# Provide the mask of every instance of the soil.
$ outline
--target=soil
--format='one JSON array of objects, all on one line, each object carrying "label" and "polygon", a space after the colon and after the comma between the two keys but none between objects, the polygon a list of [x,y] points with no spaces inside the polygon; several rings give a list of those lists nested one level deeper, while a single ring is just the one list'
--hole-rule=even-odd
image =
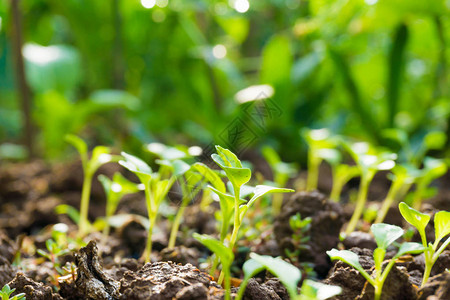
[{"label": "soil", "polygon": [[[139,218],[147,213],[142,193],[125,197],[118,206],[118,214],[129,214],[120,226],[112,228],[111,235],[105,245],[96,243],[102,236],[98,233],[91,234],[86,241],[90,241],[86,246],[59,258],[62,265],[73,263],[76,267],[75,272],[55,279],[56,272],[53,264],[36,254],[36,249],[45,249],[45,241],[51,237],[51,225],[58,223],[68,224],[70,233],[76,231],[76,225],[65,215],[58,215],[53,211],[56,206],[64,203],[78,208],[83,175],[80,162],[50,166],[41,161],[26,164],[2,165],[0,172],[0,287],[7,283],[19,293],[24,292],[28,299],[181,299],[224,299],[224,289],[209,275],[200,269],[210,253],[190,236],[193,231],[213,235],[217,233],[217,224],[214,217],[215,204],[211,206],[209,211],[204,211],[195,203],[188,207],[177,240],[177,248],[166,249],[171,223],[165,218],[160,219],[154,232],[152,262],[145,264],[139,259],[145,244],[147,233]],[[372,251],[377,246],[372,236],[366,232],[368,226],[363,226],[340,242],[339,235],[342,227],[352,212],[353,205],[330,202],[321,192],[299,192],[286,199],[281,213],[268,230],[262,231],[257,239],[241,240],[235,253],[236,260],[233,266],[233,280],[232,297],[238,292],[243,262],[247,259],[250,251],[265,255],[286,257],[286,249],[294,250],[293,232],[289,224],[289,218],[299,212],[302,218],[312,218],[311,228],[306,234],[309,238],[296,258],[291,262],[302,268],[302,264],[312,263],[318,280],[324,283],[341,286],[344,292],[333,299],[373,299],[373,289],[357,271],[342,262],[331,262],[325,252],[332,248],[349,249],[359,255],[361,266],[371,274],[373,267]],[[450,266],[450,250],[446,250],[437,261],[432,271],[430,280],[423,288],[419,288],[424,268],[424,255],[411,256],[407,255],[399,259],[385,283],[382,299],[429,299],[450,299],[450,273],[446,271]],[[279,280],[268,273],[262,273],[250,280],[244,295],[245,300],[268,299],[289,299],[288,293]],[[102,186],[94,179],[89,218],[93,220],[104,215],[105,201]],[[433,214],[439,209],[449,209],[449,192],[444,185],[440,185],[440,193],[431,201],[424,204],[423,210]],[[370,192],[369,200],[382,200],[389,187],[389,182],[381,174],[376,177]],[[324,175],[320,180],[319,188],[326,193],[331,186],[329,170],[321,166]],[[394,206],[388,213],[386,222],[398,225],[405,225]],[[124,171],[116,164],[107,164],[98,171],[111,177],[115,171]],[[352,180],[346,190],[358,187],[358,180]],[[433,240],[433,229],[430,225],[426,234]],[[343,203],[348,200],[348,194],[344,192]],[[387,259],[391,258],[394,252],[388,252]],[[261,166],[261,172],[266,173],[266,169]]]}]

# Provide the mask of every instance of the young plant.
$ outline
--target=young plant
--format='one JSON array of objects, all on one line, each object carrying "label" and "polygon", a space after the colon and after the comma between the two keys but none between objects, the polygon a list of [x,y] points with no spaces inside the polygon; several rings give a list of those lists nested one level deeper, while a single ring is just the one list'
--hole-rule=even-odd
[{"label": "young plant", "polygon": [[304,129],[301,133],[309,147],[308,156],[308,168],[307,187],[307,191],[312,191],[317,189],[319,173],[319,168],[321,163],[323,159],[319,153],[321,151],[324,149],[331,149],[335,148],[336,144],[330,133],[327,129],[318,129],[314,130],[310,129]]},{"label": "young plant", "polygon": [[381,223],[371,225],[371,230],[375,237],[377,247],[374,251],[373,254],[375,265],[374,278],[365,271],[359,262],[359,258],[357,254],[348,250],[341,250],[333,249],[326,252],[332,260],[340,260],[355,268],[374,288],[375,300],[380,300],[382,291],[383,285],[390,271],[398,258],[406,254],[417,254],[422,252],[426,249],[421,244],[408,242],[401,245],[397,253],[389,262],[383,270],[382,265],[385,257],[387,248],[396,240],[402,236],[404,232],[404,230],[398,226]]},{"label": "young plant", "polygon": [[[284,187],[289,179],[293,177],[296,173],[296,169],[292,163],[288,163],[282,162],[279,156],[273,148],[267,146],[262,149],[262,153],[271,168],[273,175],[273,179],[277,187]],[[277,193],[273,195],[272,204],[272,212],[274,216],[278,215],[280,213],[282,204],[283,196],[282,194]]]},{"label": "young plant", "polygon": [[437,212],[434,217],[435,239],[434,243],[428,243],[426,238],[425,229],[430,220],[430,216],[422,213],[410,207],[406,203],[402,202],[399,205],[400,212],[406,221],[415,227],[418,231],[420,235],[423,247],[425,248],[424,254],[425,258],[425,267],[424,274],[421,286],[423,287],[427,282],[434,264],[440,255],[447,247],[450,243],[450,236],[445,240],[440,247],[438,247],[442,239],[450,233],[450,212],[444,211]]},{"label": "young plant", "polygon": [[98,146],[93,149],[91,159],[88,158],[88,149],[86,143],[80,138],[74,135],[67,135],[65,140],[76,148],[80,155],[84,174],[80,208],[80,215],[78,235],[80,237],[84,237],[87,233],[89,228],[88,221],[88,214],[90,195],[93,176],[100,166],[109,162],[118,161],[120,157],[115,155],[110,154],[111,150],[107,147],[103,146]]},{"label": "young plant", "polygon": [[59,256],[60,257],[70,252],[70,250],[61,248],[53,239],[48,239],[45,244],[46,244],[47,251],[41,250],[43,249],[38,249],[37,252],[40,255],[48,259],[53,265],[56,270],[60,273],[62,272],[61,265],[59,260]]},{"label": "young plant", "polygon": [[340,163],[342,162],[342,156],[340,152],[336,149],[320,149],[317,155],[330,164],[332,171],[333,184],[331,193],[330,194],[330,200],[335,202],[339,202],[342,190],[346,183],[361,173],[358,167]]},{"label": "young plant", "polygon": [[361,176],[359,189],[354,212],[347,226],[345,233],[347,235],[354,231],[359,220],[363,212],[367,198],[369,186],[376,173],[380,170],[391,170],[395,165],[396,154],[388,152],[383,152],[369,146],[369,144],[364,142],[356,143],[351,145],[345,144],[345,145],[355,161],[360,171],[360,176]]},{"label": "young plant", "polygon": [[15,288],[11,289],[9,285],[7,284],[6,283],[0,291],[0,294],[1,300],[26,300],[25,293],[21,293],[14,296],[10,297],[12,293],[16,290]]},{"label": "young plant", "polygon": [[241,191],[241,187],[251,179],[251,170],[243,167],[241,162],[234,153],[227,149],[225,149],[219,146],[215,146],[218,154],[212,154],[212,158],[224,171],[232,186],[233,192],[233,196],[226,194],[225,198],[230,199],[230,196],[234,198],[234,212],[233,210],[234,218],[233,229],[231,237],[229,241],[230,245],[230,248],[234,248],[241,223],[247,211],[256,200],[269,193],[280,192],[294,192],[290,189],[279,188],[262,185],[255,186],[253,197],[248,201],[244,205],[240,197]]},{"label": "young plant", "polygon": [[233,249],[237,241],[239,229],[247,211],[255,202],[257,200],[267,194],[277,192],[294,192],[290,189],[279,188],[263,185],[257,185],[253,190],[253,195],[249,201],[241,199],[241,189],[245,183],[249,181],[251,177],[251,170],[243,167],[241,162],[233,152],[216,145],[217,154],[212,154],[212,158],[225,173],[231,184],[233,193],[231,195],[211,187],[209,188],[218,194],[220,200],[222,219],[221,241],[225,240],[228,231],[230,219],[234,215],[233,227],[231,236],[228,241],[229,248]]},{"label": "young plant", "polygon": [[230,272],[231,265],[234,260],[234,256],[233,252],[231,248],[225,246],[222,242],[215,239],[207,235],[201,235],[197,233],[193,233],[193,237],[205,246],[212,252],[220,259],[222,265],[222,269],[224,276],[225,300],[231,300],[231,291],[230,287],[231,279],[231,270]]},{"label": "young plant", "polygon": [[120,201],[125,195],[138,192],[139,190],[138,185],[128,180],[119,173],[117,171],[113,176],[112,180],[104,175],[99,175],[97,179],[101,182],[106,194],[106,207],[105,226],[103,230],[102,245],[106,244],[106,240],[109,235],[110,229],[110,219],[114,214]]},{"label": "young plant", "polygon": [[420,170],[420,175],[416,182],[416,189],[413,195],[412,204],[413,208],[420,209],[424,196],[428,188],[432,181],[444,175],[447,171],[448,167],[444,160],[429,157],[425,157],[423,164],[423,169]]},{"label": "young plant", "polygon": [[397,165],[392,169],[392,173],[388,174],[388,178],[392,181],[389,191],[386,197],[383,202],[381,209],[378,213],[375,222],[378,223],[384,222],[383,221],[386,216],[389,209],[396,200],[403,198],[409,189],[416,179],[418,175],[419,170],[414,167],[410,166]]},{"label": "young plant", "polygon": [[293,230],[292,239],[294,246],[294,251],[288,250],[290,249],[285,249],[286,255],[292,263],[298,263],[298,257],[302,250],[306,250],[307,248],[306,242],[310,241],[310,236],[307,235],[307,232],[310,230],[311,226],[312,219],[309,217],[302,219],[300,213],[296,213],[298,214],[292,216],[289,220],[289,224],[292,230]]},{"label": "young plant", "polygon": [[280,258],[274,258],[270,256],[259,255],[255,253],[250,254],[251,259],[245,262],[243,266],[244,275],[244,279],[241,284],[236,300],[242,300],[247,284],[252,277],[264,270],[267,270],[279,279],[288,292],[290,300],[320,300],[329,298],[337,295],[341,293],[341,288],[336,286],[330,286],[309,280],[305,280],[302,286],[300,295],[298,292],[297,286],[301,278],[301,273],[299,269]]},{"label": "young plant", "polygon": [[153,173],[150,166],[140,159],[132,155],[122,152],[121,154],[125,160],[118,161],[121,165],[136,175],[144,186],[145,196],[149,222],[147,241],[145,249],[142,257],[146,263],[150,261],[152,246],[152,235],[155,224],[159,214],[159,207],[167,195],[171,187],[175,180],[175,176],[172,176],[168,179],[163,179],[160,172]]}]

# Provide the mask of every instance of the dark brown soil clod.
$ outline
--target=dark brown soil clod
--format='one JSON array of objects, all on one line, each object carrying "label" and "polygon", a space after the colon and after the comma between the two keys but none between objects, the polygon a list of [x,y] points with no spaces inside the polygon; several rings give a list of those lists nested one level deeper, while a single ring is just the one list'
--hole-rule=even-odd
[{"label": "dark brown soil clod", "polygon": [[336,246],[339,241],[339,233],[344,221],[343,212],[340,203],[329,202],[324,195],[318,192],[300,192],[293,195],[287,203],[283,207],[282,211],[275,221],[274,228],[274,233],[278,244],[283,253],[285,249],[294,250],[294,244],[292,238],[293,233],[288,220],[295,214],[300,213],[302,219],[308,217],[312,217],[311,228],[307,234],[310,238],[306,245],[306,249],[300,252],[299,259],[300,262],[312,262],[315,266],[315,270],[319,276],[324,277],[332,266],[326,252]]}]

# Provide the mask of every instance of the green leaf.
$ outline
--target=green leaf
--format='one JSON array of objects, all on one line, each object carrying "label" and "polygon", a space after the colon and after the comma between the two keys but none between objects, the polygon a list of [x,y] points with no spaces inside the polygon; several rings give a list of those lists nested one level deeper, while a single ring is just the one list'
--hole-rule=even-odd
[{"label": "green leaf", "polygon": [[88,148],[86,143],[82,139],[77,136],[70,134],[69,134],[65,136],[65,140],[69,143],[76,148],[80,155],[83,163],[83,165],[87,163],[88,158],[87,157]]},{"label": "green leaf", "polygon": [[359,262],[359,258],[357,254],[351,251],[347,250],[341,250],[333,249],[326,252],[329,257],[333,260],[340,260],[346,263],[356,269],[371,285],[375,286],[375,280],[364,270]]},{"label": "green leaf", "polygon": [[265,46],[263,50],[262,57],[261,76],[260,81],[265,84],[271,84],[275,85],[286,82],[289,82],[290,77],[290,73],[292,65],[292,52],[290,43],[290,39],[286,36],[282,35],[274,35],[268,42]]},{"label": "green leaf", "polygon": [[435,229],[435,233],[436,241],[439,241],[450,233],[450,212],[446,211],[440,211],[435,214],[434,219]]},{"label": "green leaf", "polygon": [[346,263],[354,268],[360,272],[360,273],[365,272],[360,263],[359,262],[359,258],[357,254],[351,251],[347,250],[341,250],[333,249],[326,252],[329,257],[333,260],[340,260]]},{"label": "green leaf", "polygon": [[418,254],[427,249],[422,245],[418,243],[410,242],[405,242],[400,246],[399,250],[395,256],[395,258],[397,258],[404,255],[409,253],[412,254]]},{"label": "green leaf", "polygon": [[445,132],[439,131],[434,131],[427,134],[424,139],[424,144],[427,149],[432,149],[439,150],[443,148],[444,147],[447,140],[447,136]]},{"label": "green leaf", "polygon": [[339,164],[342,160],[342,156],[340,152],[336,149],[330,148],[322,148],[324,149],[320,149],[316,152],[318,157],[319,157],[328,162],[330,165],[335,166]]},{"label": "green leaf", "polygon": [[297,285],[301,278],[301,274],[300,270],[296,267],[285,261],[280,258],[274,258],[270,256],[260,255],[254,253],[250,253],[250,257],[262,265],[270,272],[278,278],[288,291],[291,299],[295,299],[297,294]]},{"label": "green leaf", "polygon": [[61,204],[55,207],[55,212],[58,214],[67,214],[70,218],[75,224],[79,224],[80,216],[80,215],[79,211],[75,208],[71,206],[65,204]]},{"label": "green leaf", "polygon": [[252,198],[249,201],[247,205],[249,207],[259,198],[267,194],[272,193],[283,193],[294,192],[294,190],[290,189],[273,187],[265,185],[257,185],[254,190],[254,194]]},{"label": "green leaf", "polygon": [[412,225],[418,230],[421,235],[425,235],[425,229],[430,220],[430,216],[426,214],[420,212],[410,207],[406,204],[406,203],[402,202],[399,205],[399,209],[401,214],[406,221]]},{"label": "green leaf", "polygon": [[119,163],[121,165],[130,171],[136,174],[139,178],[142,183],[147,186],[149,183],[152,177],[152,170],[150,166],[140,159],[132,155],[128,154],[124,152],[121,152],[121,155],[126,159],[124,160],[120,160]]},{"label": "green leaf", "polygon": [[225,185],[222,180],[216,172],[204,164],[202,163],[198,163],[198,162],[193,165],[193,169],[200,173],[214,188],[223,193],[227,192],[226,191]]},{"label": "green leaf", "polygon": [[172,160],[163,159],[165,160],[156,160],[156,164],[157,163],[161,165],[167,166],[172,169],[173,173],[173,175],[178,176],[180,176],[186,173],[191,167],[190,165],[183,161],[178,159],[174,160],[170,161]]},{"label": "green leaf", "polygon": [[231,249],[225,246],[219,241],[207,235],[201,235],[197,233],[193,233],[193,237],[198,241],[201,243],[218,256],[224,268],[229,269],[231,265],[234,260],[234,255]]},{"label": "green leaf", "polygon": [[425,177],[426,181],[430,182],[433,180],[442,176],[446,173],[448,168],[447,165],[444,160],[440,159],[437,159],[429,157],[425,157],[424,162],[424,167],[423,171],[424,173],[423,177]]},{"label": "green leaf", "polygon": [[371,230],[375,237],[376,242],[379,248],[386,250],[388,246],[403,235],[404,231],[403,229],[397,226],[383,223],[377,223],[379,224],[374,224],[371,226]]},{"label": "green leaf", "polygon": [[338,286],[329,285],[314,281],[313,280],[305,279],[302,285],[301,290],[301,294],[299,300],[324,300],[338,295],[342,292],[342,288]]},{"label": "green leaf", "polygon": [[150,143],[146,148],[148,151],[158,156],[163,159],[168,160],[177,160],[182,159],[188,157],[188,154],[174,147],[172,147],[165,145],[161,143]]},{"label": "green leaf", "polygon": [[222,160],[222,163],[217,162],[219,165],[227,167],[238,168],[242,168],[242,164],[240,160],[238,159],[236,155],[229,150],[222,147],[218,145],[215,146],[215,147],[218,154]]},{"label": "green leaf", "polygon": [[92,102],[104,106],[110,106],[111,108],[118,107],[123,107],[130,110],[134,110],[138,109],[140,102],[138,98],[127,92],[120,90],[98,90],[94,92],[89,96]]}]

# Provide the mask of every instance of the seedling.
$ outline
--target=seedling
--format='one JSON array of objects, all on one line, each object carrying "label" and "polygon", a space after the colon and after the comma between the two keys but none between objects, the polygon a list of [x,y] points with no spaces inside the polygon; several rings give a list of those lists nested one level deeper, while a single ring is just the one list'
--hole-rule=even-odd
[{"label": "seedling", "polygon": [[6,283],[0,291],[1,300],[26,300],[25,293],[21,293],[14,296],[10,297],[12,293],[16,290],[15,288],[11,289],[9,285],[7,284]]},{"label": "seedling", "polygon": [[326,129],[318,129],[314,130],[310,129],[304,129],[301,133],[309,147],[308,156],[308,168],[307,187],[307,191],[312,191],[317,189],[319,173],[319,169],[320,165],[323,160],[322,156],[319,153],[325,149],[332,149],[336,147],[336,143],[331,137],[330,132]]},{"label": "seedling", "polygon": [[351,145],[345,144],[345,145],[355,161],[360,171],[361,179],[355,209],[351,219],[346,229],[345,234],[347,235],[354,231],[364,209],[367,197],[369,186],[376,173],[380,170],[391,170],[395,165],[396,154],[388,152],[383,152],[369,146],[369,144],[364,142],[356,143]]},{"label": "seedling", "polygon": [[[293,190],[262,185],[256,186],[253,190],[253,197],[248,201],[241,199],[241,192],[243,185],[249,181],[251,177],[251,169],[243,167],[241,162],[233,152],[216,145],[217,154],[212,154],[212,158],[225,173],[230,183],[233,194],[231,195],[212,187],[209,188],[212,190],[219,196],[220,200],[222,223],[220,236],[222,241],[224,241],[228,232],[231,217],[234,215],[233,230],[228,242],[229,247],[233,249],[237,241],[239,229],[243,219],[247,211],[255,202],[257,200],[267,194],[277,192],[293,192]],[[223,272],[219,279],[219,283],[223,277]],[[215,265],[214,263],[213,270]]]},{"label": "seedling", "polygon": [[[268,193],[281,192],[294,192],[290,189],[272,187],[263,185],[259,185],[255,187],[253,197],[245,204],[240,197],[241,191],[241,187],[251,179],[251,170],[243,167],[241,162],[234,153],[227,149],[225,149],[219,146],[215,146],[218,154],[212,154],[212,158],[225,172],[227,177],[231,183],[233,191],[233,196],[226,194],[222,195],[224,199],[227,199],[228,206],[230,206],[230,197],[234,197],[234,219],[232,235],[229,241],[230,243],[230,248],[234,248],[241,223],[248,209],[252,206],[254,202]],[[226,222],[227,217],[226,215],[222,222]],[[221,193],[219,190],[219,198]]]},{"label": "seedling", "polygon": [[53,264],[55,269],[60,273],[62,272],[61,266],[59,261],[59,257],[64,255],[70,252],[69,249],[64,249],[59,246],[53,239],[50,239],[46,240],[46,247],[48,251],[48,252],[38,248],[37,253],[40,255],[46,258]]},{"label": "seedling", "polygon": [[321,149],[318,153],[319,156],[330,164],[332,171],[333,184],[331,193],[330,194],[330,200],[335,202],[339,202],[342,190],[345,185],[349,181],[360,174],[359,166],[351,166],[346,164],[342,164],[342,156],[340,152],[336,149]]},{"label": "seedling", "polygon": [[175,180],[175,177],[172,176],[168,179],[163,179],[161,173],[153,173],[150,166],[140,159],[132,155],[122,152],[121,154],[125,160],[120,160],[119,163],[127,169],[135,174],[144,186],[145,196],[147,209],[149,220],[148,234],[146,246],[142,256],[146,263],[150,261],[150,257],[152,248],[152,234],[159,212],[159,207],[166,196]]},{"label": "seedling", "polygon": [[[292,163],[288,163],[282,162],[279,156],[273,148],[267,146],[262,149],[262,153],[271,168],[273,175],[273,179],[277,187],[281,187],[285,186],[288,180],[294,176],[296,172],[296,169]],[[274,193],[272,201],[272,212],[274,216],[278,215],[281,209],[283,197],[283,195],[278,193]]]},{"label": "seedling", "polygon": [[80,155],[84,174],[80,208],[80,215],[78,237],[84,237],[87,233],[89,228],[88,221],[88,214],[90,195],[93,176],[100,166],[109,162],[118,161],[120,157],[115,155],[110,154],[111,150],[107,147],[103,146],[98,146],[93,149],[91,159],[88,158],[88,149],[86,143],[80,138],[74,135],[67,135],[65,140],[76,148]]},{"label": "seedling", "polygon": [[298,214],[292,216],[289,220],[290,227],[293,231],[292,238],[293,244],[295,251],[288,250],[290,249],[285,249],[286,254],[290,261],[296,263],[298,262],[298,257],[301,251],[308,249],[308,246],[305,244],[310,240],[310,236],[307,235],[307,232],[310,230],[311,226],[312,219],[309,217],[302,219],[300,213],[296,213]]},{"label": "seedling", "polygon": [[120,201],[125,195],[138,192],[139,190],[138,185],[128,180],[119,173],[118,172],[113,175],[113,181],[104,175],[99,175],[98,179],[102,184],[105,191],[106,197],[106,209],[105,226],[103,230],[102,245],[104,245],[109,234],[110,230],[110,219],[115,213],[118,205]]},{"label": "seedling", "polygon": [[249,280],[254,276],[264,270],[267,270],[279,279],[288,292],[290,299],[297,300],[316,300],[326,299],[337,295],[341,293],[341,288],[336,286],[331,286],[307,280],[303,284],[299,295],[297,287],[301,277],[301,273],[299,269],[280,258],[274,258],[270,256],[259,255],[255,253],[250,254],[251,259],[245,262],[243,266],[244,275],[244,279],[241,284],[236,300],[240,300],[242,299]]},{"label": "seedling", "polygon": [[389,262],[383,270],[382,265],[385,257],[387,248],[396,240],[402,236],[404,232],[404,230],[398,226],[381,223],[371,225],[371,230],[374,235],[378,247],[374,250],[373,254],[375,265],[375,279],[365,271],[359,262],[359,256],[354,252],[347,250],[341,250],[333,249],[326,252],[332,260],[340,260],[348,264],[357,270],[374,288],[375,300],[379,300],[381,296],[383,285],[390,271],[398,258],[406,254],[417,254],[422,252],[426,249],[418,243],[414,243],[408,242],[401,245],[397,253]]},{"label": "seedling", "polygon": [[434,243],[428,243],[426,238],[425,229],[430,220],[430,216],[420,212],[410,207],[406,203],[402,202],[399,205],[400,212],[406,221],[415,227],[418,231],[420,235],[423,247],[425,248],[424,254],[425,258],[425,267],[424,274],[421,286],[423,287],[427,282],[434,264],[440,255],[450,243],[450,236],[445,240],[439,248],[440,241],[450,233],[450,212],[444,211],[437,212],[434,217],[435,239]]},{"label": "seedling", "polygon": [[222,266],[222,271],[224,275],[224,279],[225,297],[226,300],[230,300],[231,298],[230,281],[231,283],[231,270],[230,272],[231,265],[234,260],[234,255],[231,248],[225,246],[222,242],[215,239],[207,235],[201,235],[197,233],[193,233],[193,237],[205,246],[219,258],[221,262]]},{"label": "seedling", "polygon": [[420,207],[424,197],[424,195],[432,181],[442,176],[446,173],[448,169],[447,165],[444,160],[432,158],[427,156],[424,160],[424,165],[423,169],[421,169],[419,178],[417,180],[416,185],[416,189],[413,195],[412,206],[416,209],[420,209]]},{"label": "seedling", "polygon": [[392,173],[388,174],[388,178],[392,181],[389,191],[384,201],[380,211],[378,212],[377,217],[375,223],[382,223],[389,209],[396,200],[403,198],[411,186],[415,181],[419,173],[419,170],[412,166],[397,165],[392,169]]}]

